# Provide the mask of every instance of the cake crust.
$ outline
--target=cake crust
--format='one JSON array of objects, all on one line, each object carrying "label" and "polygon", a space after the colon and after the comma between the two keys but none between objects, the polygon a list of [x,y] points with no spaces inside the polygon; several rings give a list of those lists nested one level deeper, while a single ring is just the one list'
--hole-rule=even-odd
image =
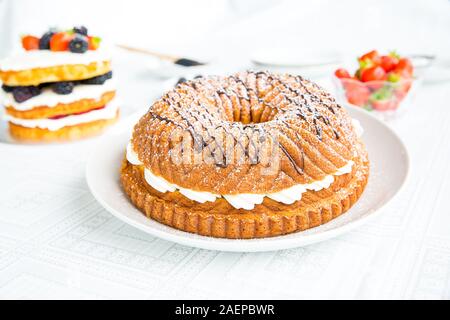
[{"label": "cake crust", "polygon": [[5,106],[6,113],[14,117],[24,119],[37,119],[55,117],[53,116],[67,115],[84,112],[104,106],[112,100],[115,96],[115,91],[105,92],[99,99],[82,99],[71,103],[63,104],[65,103],[60,103],[55,106],[51,107],[45,106],[38,106],[32,109],[23,111],[17,110],[10,106]]},{"label": "cake crust", "polygon": [[111,65],[110,61],[99,61],[88,64],[65,65],[14,71],[0,70],[0,79],[5,85],[12,86],[21,86],[38,85],[42,83],[68,81],[73,81],[91,78],[107,73],[111,70]]},{"label": "cake crust", "polygon": [[360,156],[355,164],[351,173],[337,177],[329,188],[318,191],[309,190],[302,195],[302,199],[291,205],[283,204],[267,198],[252,210],[236,209],[223,199],[218,199],[214,202],[198,203],[188,199],[178,192],[160,193],[147,184],[143,176],[142,168],[131,164],[124,158],[120,174],[121,183],[125,192],[133,204],[149,218],[174,228],[184,231],[212,237],[239,239],[270,237],[301,231],[321,225],[339,216],[348,210],[359,198],[363,192],[367,183],[369,175],[369,163],[366,152],[361,145],[359,148]]},{"label": "cake crust", "polygon": [[25,127],[9,122],[9,134],[15,139],[26,142],[57,142],[77,140],[97,135],[104,131],[105,128],[113,124],[118,120],[119,115],[119,111],[118,109],[115,118],[109,119],[103,119],[66,127],[53,131],[47,129],[37,128],[31,128]]}]

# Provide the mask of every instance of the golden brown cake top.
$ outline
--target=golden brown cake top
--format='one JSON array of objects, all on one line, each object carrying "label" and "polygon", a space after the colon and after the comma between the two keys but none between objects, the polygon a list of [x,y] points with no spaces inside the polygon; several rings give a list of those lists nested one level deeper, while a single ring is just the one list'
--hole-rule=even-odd
[{"label": "golden brown cake top", "polygon": [[184,188],[221,194],[254,193],[266,193],[279,191],[297,184],[304,184],[323,179],[326,175],[333,174],[356,156],[355,148],[358,140],[350,118],[345,110],[339,106],[331,95],[314,83],[298,76],[273,74],[268,72],[243,72],[230,76],[213,76],[201,78],[179,84],[156,101],[135,126],[132,139],[134,149],[143,165],[156,175]]}]

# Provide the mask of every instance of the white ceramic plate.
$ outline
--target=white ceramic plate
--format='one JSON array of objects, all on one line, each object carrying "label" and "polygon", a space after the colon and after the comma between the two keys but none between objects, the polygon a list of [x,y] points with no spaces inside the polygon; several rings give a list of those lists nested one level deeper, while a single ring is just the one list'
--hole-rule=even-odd
[{"label": "white ceramic plate", "polygon": [[409,168],[409,161],[406,149],[397,135],[387,126],[364,110],[348,107],[351,116],[359,120],[364,128],[363,139],[368,150],[371,163],[371,170],[368,184],[360,200],[345,214],[321,226],[304,231],[287,235],[269,238],[245,240],[237,240],[206,237],[177,230],[147,218],[131,204],[122,190],[119,181],[119,170],[124,154],[125,148],[130,136],[133,125],[137,120],[138,116],[132,118],[113,129],[110,133],[103,137],[87,163],[86,176],[89,187],[95,198],[112,214],[123,221],[145,232],[157,237],[184,245],[213,250],[248,252],[269,251],[304,246],[331,238],[340,235],[353,229],[377,215],[381,210],[397,193],[405,183]]},{"label": "white ceramic plate", "polygon": [[257,70],[268,70],[279,73],[301,74],[303,77],[315,79],[333,73],[335,69],[337,69],[342,61],[342,54],[337,51],[324,51],[310,50],[299,47],[278,47],[274,48],[266,48],[256,51],[251,54],[250,59],[253,64],[253,68]]}]

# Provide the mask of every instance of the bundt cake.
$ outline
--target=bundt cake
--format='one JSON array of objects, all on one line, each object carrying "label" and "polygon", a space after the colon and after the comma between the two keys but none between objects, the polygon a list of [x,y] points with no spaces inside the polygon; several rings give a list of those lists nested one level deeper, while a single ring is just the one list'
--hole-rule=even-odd
[{"label": "bundt cake", "polygon": [[331,95],[314,83],[297,76],[248,71],[229,76],[209,76],[180,83],[157,100],[135,126],[121,168],[121,184],[134,205],[148,217],[174,228],[207,236],[227,238],[250,238],[276,236],[311,228],[327,222],[348,210],[363,193],[369,174],[369,163],[367,153],[359,136],[359,129],[355,122]]}]

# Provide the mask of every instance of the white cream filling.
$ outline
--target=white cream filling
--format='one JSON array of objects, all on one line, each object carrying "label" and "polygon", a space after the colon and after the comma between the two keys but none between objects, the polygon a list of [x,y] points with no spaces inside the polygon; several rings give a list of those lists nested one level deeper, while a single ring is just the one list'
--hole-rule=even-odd
[{"label": "white cream filling", "polygon": [[[265,197],[286,204],[291,204],[297,201],[301,200],[302,194],[308,190],[318,191],[322,189],[327,188],[334,182],[334,176],[338,176],[350,173],[354,164],[352,160],[342,167],[332,174],[326,176],[321,180],[306,184],[298,184],[278,192],[265,194],[251,194],[247,193],[232,195],[221,195],[208,192],[201,192],[183,188],[169,182],[163,178],[155,175],[145,167],[144,172],[144,178],[149,185],[161,192],[173,192],[177,190],[189,199],[202,203],[208,201],[212,202],[221,197],[228,201],[234,208],[238,209],[253,210],[256,204],[261,204]],[[134,165],[144,165],[139,159],[130,142],[126,149],[126,157],[127,161]],[[352,118],[352,123],[355,129],[357,136],[360,138],[364,131],[359,121]]]},{"label": "white cream filling", "polygon": [[58,52],[47,50],[39,50],[21,51],[6,58],[0,60],[0,70],[5,71],[18,71],[38,68],[42,68],[63,65],[75,65],[79,64],[86,65],[94,62],[107,61],[111,60],[111,55],[107,50],[101,49],[89,50],[84,53],[73,53],[68,51]]},{"label": "white cream filling", "polygon": [[58,119],[19,119],[7,114],[3,116],[4,120],[8,121],[17,125],[30,128],[36,128],[47,129],[51,131],[55,131],[60,129],[66,126],[70,126],[94,121],[99,120],[110,119],[115,118],[117,112],[118,106],[114,99],[113,101],[106,105],[104,108],[87,112],[82,114],[76,115],[72,115],[68,116]]},{"label": "white cream filling", "polygon": [[92,99],[99,100],[104,93],[115,90],[116,86],[115,80],[110,79],[101,85],[92,85],[80,84],[74,86],[72,93],[65,95],[54,93],[51,88],[44,88],[40,94],[21,103],[15,101],[12,93],[6,93],[2,90],[3,94],[2,103],[6,106],[12,107],[19,111],[23,111],[30,110],[36,107],[44,106],[49,107],[54,107],[59,104],[67,104],[84,99]]},{"label": "white cream filling", "polygon": [[[221,195],[208,192],[203,192],[187,189],[171,183],[161,177],[155,175],[147,168],[144,169],[144,177],[147,183],[155,189],[162,193],[167,192],[173,192],[177,190],[189,199],[202,203],[208,201],[212,202],[221,197],[227,200],[231,205],[237,209],[242,208],[248,210],[253,210],[256,204],[261,204],[266,197],[285,204],[291,204],[301,199],[302,194],[308,190],[318,191],[322,189],[327,188],[333,183],[334,179],[333,175],[341,175],[352,172],[353,161],[349,161],[346,165],[340,168],[332,175],[325,176],[324,179],[307,184],[299,184],[275,193],[261,194],[250,194],[250,193],[231,195]],[[127,161],[134,165],[144,165],[139,159],[130,142],[126,149],[126,155]]]},{"label": "white cream filling", "polygon": [[349,173],[351,172],[354,162],[350,160],[346,165],[338,169],[334,174],[336,176],[337,176]]},{"label": "white cream filling", "polygon": [[352,124],[355,130],[357,136],[360,137],[363,135],[364,131],[364,130],[359,120],[355,119],[352,118]]},{"label": "white cream filling", "polygon": [[253,210],[256,204],[260,204],[263,202],[264,198],[267,195],[260,194],[256,194],[242,193],[244,194],[228,195],[223,195],[223,196],[231,205],[237,209],[241,208],[247,210]]}]

